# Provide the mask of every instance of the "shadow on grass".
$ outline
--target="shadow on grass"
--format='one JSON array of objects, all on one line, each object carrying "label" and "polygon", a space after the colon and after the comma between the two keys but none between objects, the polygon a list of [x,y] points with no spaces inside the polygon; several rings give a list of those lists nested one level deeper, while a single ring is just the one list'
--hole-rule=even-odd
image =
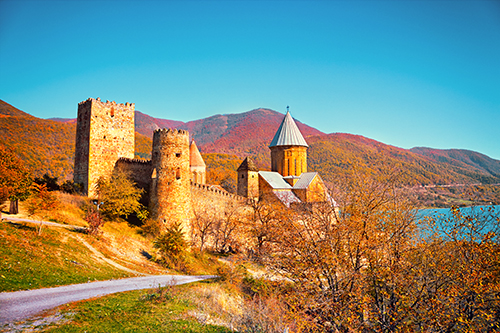
[{"label": "shadow on grass", "polygon": [[25,222],[21,222],[7,221],[6,223],[12,226],[17,229],[24,230],[37,231],[39,222],[36,224]]},{"label": "shadow on grass", "polygon": [[150,260],[154,257],[152,255],[143,249],[141,249],[140,253],[142,253],[140,254],[146,258],[146,259]]}]

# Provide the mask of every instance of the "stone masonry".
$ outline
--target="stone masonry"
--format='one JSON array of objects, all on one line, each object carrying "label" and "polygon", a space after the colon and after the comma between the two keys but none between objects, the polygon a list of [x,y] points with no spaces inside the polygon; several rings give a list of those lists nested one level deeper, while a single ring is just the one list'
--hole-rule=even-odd
[{"label": "stone masonry", "polygon": [[159,129],[155,131],[153,135],[152,164],[152,175],[150,201],[149,205],[151,218],[162,221],[165,225],[169,225],[175,222],[186,226],[193,215],[191,203],[191,178],[190,163],[189,132],[182,130]]},{"label": "stone masonry", "polygon": [[95,187],[99,177],[109,177],[114,169],[116,161],[121,158],[133,158],[135,146],[134,111],[135,107],[133,103],[118,104],[114,101],[105,103],[98,99],[90,98],[78,104],[77,131],[76,136],[74,182],[83,184],[84,192],[90,197],[96,197]]}]

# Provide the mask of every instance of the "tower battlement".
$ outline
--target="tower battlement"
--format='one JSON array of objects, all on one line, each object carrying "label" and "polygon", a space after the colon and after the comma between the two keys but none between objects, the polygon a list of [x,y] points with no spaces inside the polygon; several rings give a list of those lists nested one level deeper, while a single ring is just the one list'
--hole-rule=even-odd
[{"label": "tower battlement", "polygon": [[158,129],[153,132],[153,137],[157,136],[173,138],[178,137],[182,140],[186,137],[190,138],[189,137],[189,132],[186,130],[178,129],[165,128],[161,129]]},{"label": "tower battlement", "polygon": [[88,103],[98,102],[102,104],[102,106],[106,107],[117,106],[123,106],[128,108],[131,107],[135,109],[135,103],[127,103],[129,102],[121,103],[116,103],[115,101],[111,101],[111,103],[108,99],[106,102],[102,102],[100,98],[99,97],[95,99],[93,98],[89,98],[86,100],[78,103],[79,107],[80,105],[84,105]]}]

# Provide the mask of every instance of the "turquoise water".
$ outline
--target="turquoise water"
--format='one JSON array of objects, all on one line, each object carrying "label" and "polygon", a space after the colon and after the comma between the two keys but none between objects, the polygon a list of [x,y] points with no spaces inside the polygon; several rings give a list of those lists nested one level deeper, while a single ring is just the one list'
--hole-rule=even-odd
[{"label": "turquoise water", "polygon": [[[500,236],[500,205],[490,205],[486,206],[460,207],[454,215],[450,208],[436,209],[428,209],[418,210],[417,218],[420,222],[424,236],[431,235],[434,231],[439,236],[446,238],[452,238],[472,240],[477,240],[484,239],[485,235],[492,232],[497,235],[493,237],[498,240]],[[430,227],[425,223],[428,221],[435,222]]]},{"label": "turquoise water", "polygon": [[[490,205],[486,206],[461,207],[460,208],[461,214],[471,214],[480,212],[484,212],[490,208],[497,214],[500,214],[500,205]],[[419,214],[417,216],[423,217],[428,216],[437,216],[442,215],[447,216],[451,216],[450,208],[434,208],[430,209],[423,209],[419,210]]]}]

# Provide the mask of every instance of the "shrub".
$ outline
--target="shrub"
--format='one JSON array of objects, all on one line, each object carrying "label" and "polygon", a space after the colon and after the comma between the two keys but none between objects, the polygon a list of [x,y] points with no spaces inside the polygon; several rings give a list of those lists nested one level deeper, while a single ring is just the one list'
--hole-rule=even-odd
[{"label": "shrub", "polygon": [[143,190],[136,187],[134,182],[132,181],[127,173],[119,170],[116,170],[111,176],[110,178],[99,178],[97,183],[98,201],[105,203],[100,208],[103,218],[110,220],[116,219],[122,216],[126,218],[131,214],[135,213],[143,216],[144,207],[139,201],[143,192]]},{"label": "shrub", "polygon": [[73,194],[82,193],[83,191],[83,185],[80,183],[74,183],[76,182],[70,180],[66,180],[65,182],[60,185],[60,190],[61,190],[66,193]]},{"label": "shrub", "polygon": [[175,223],[165,229],[167,231],[159,235],[154,242],[154,247],[158,249],[161,256],[161,261],[167,268],[178,269],[182,271],[186,270],[185,254],[187,245],[182,227],[180,223]]},{"label": "shrub", "polygon": [[162,226],[160,221],[155,219],[146,219],[144,223],[141,227],[145,235],[148,236],[156,237],[161,234],[161,230]]},{"label": "shrub", "polygon": [[85,230],[87,234],[97,237],[103,232],[99,229],[104,225],[104,222],[99,213],[99,212],[92,208],[89,208],[86,215],[85,220],[87,221],[88,225],[88,226]]}]

